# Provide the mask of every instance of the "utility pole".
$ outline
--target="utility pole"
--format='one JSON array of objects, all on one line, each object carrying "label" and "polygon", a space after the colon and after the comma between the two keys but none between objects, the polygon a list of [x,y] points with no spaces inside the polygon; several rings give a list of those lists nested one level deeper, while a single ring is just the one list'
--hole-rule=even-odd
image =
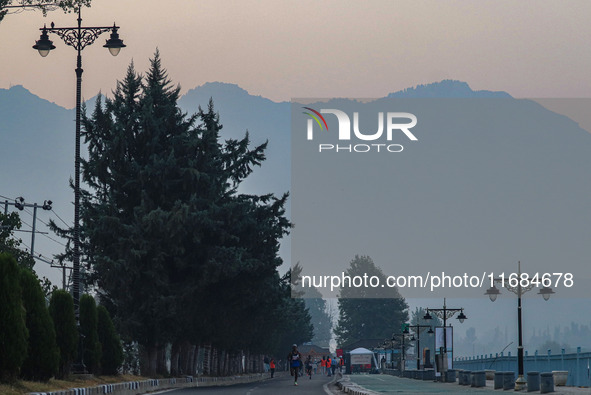
[{"label": "utility pole", "polygon": [[40,207],[45,210],[50,211],[52,208],[52,200],[45,200],[42,206],[36,203],[30,204],[31,203],[26,203],[24,197],[17,197],[14,202],[10,202],[6,200],[4,201],[5,207],[5,215],[7,215],[9,205],[16,206],[14,207],[21,211],[26,207],[33,207],[33,217],[32,230],[31,243],[30,254],[34,259],[34,248],[36,229],[36,223],[37,209]]}]

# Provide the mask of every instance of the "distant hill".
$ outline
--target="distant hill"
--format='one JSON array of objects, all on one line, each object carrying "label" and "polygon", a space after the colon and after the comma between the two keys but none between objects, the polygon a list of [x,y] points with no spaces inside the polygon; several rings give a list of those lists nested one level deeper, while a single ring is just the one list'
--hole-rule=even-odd
[{"label": "distant hill", "polygon": [[[0,195],[12,198],[22,196],[29,202],[42,203],[46,198],[54,201],[54,209],[65,221],[72,222],[72,207],[73,195],[67,184],[74,171],[74,110],[64,108],[36,96],[22,86],[14,86],[9,89],[0,89],[0,164],[3,170],[0,174]],[[197,112],[199,106],[206,107],[211,97],[223,123],[222,138],[241,138],[247,130],[254,145],[268,141],[267,159],[245,184],[241,191],[245,193],[263,193],[272,192],[279,195],[291,189],[290,102],[274,102],[264,97],[252,95],[237,85],[219,82],[211,82],[190,90],[179,99],[179,106],[189,114]],[[454,81],[443,81],[438,83],[423,85],[390,94],[391,97],[467,97],[487,95],[507,97],[505,92],[472,91],[466,82]],[[62,247],[44,237],[37,237],[36,250],[47,255],[59,251]],[[88,100],[88,112],[94,108],[95,96]],[[39,212],[39,220],[47,221],[50,216]],[[28,246],[30,238],[27,233],[22,237]],[[23,213],[23,219],[27,220],[27,215]],[[31,222],[30,215],[27,222]]]},{"label": "distant hill", "polygon": [[454,80],[442,80],[444,81],[424,85],[422,84],[415,87],[409,88],[389,94],[388,97],[399,98],[476,98],[511,97],[508,93],[495,91],[482,90],[476,91],[472,90],[466,82]]}]

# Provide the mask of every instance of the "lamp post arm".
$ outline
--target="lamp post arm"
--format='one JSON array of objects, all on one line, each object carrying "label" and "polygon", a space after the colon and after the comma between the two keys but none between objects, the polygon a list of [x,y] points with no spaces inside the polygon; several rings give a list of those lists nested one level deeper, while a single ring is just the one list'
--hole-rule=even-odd
[{"label": "lamp post arm", "polygon": [[[101,34],[112,30],[114,27],[118,29],[118,26],[110,26],[108,27],[71,27],[59,28],[53,27],[49,28],[45,28],[47,32],[53,33],[59,36],[65,43],[65,44],[73,47],[77,50],[83,50],[85,47],[94,43]],[[43,31],[43,28],[39,29]]]}]

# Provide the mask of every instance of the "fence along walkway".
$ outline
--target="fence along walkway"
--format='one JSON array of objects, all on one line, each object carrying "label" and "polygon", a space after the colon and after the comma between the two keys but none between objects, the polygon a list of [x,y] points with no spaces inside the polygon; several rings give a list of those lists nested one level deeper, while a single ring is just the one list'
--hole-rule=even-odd
[{"label": "fence along walkway", "polygon": [[[527,350],[524,359],[524,366],[525,374],[529,371],[549,372],[554,371],[568,371],[568,375],[567,386],[587,387],[591,386],[591,378],[590,374],[591,360],[591,352],[581,352],[581,347],[578,347],[576,353],[572,353],[566,354],[564,353],[552,355],[549,351],[547,354],[539,354],[537,350],[534,355],[528,355]],[[454,360],[454,368],[474,371],[480,370],[513,371],[517,373],[517,357],[501,353],[494,356],[491,353],[489,356],[483,355],[467,358],[461,358]]]}]

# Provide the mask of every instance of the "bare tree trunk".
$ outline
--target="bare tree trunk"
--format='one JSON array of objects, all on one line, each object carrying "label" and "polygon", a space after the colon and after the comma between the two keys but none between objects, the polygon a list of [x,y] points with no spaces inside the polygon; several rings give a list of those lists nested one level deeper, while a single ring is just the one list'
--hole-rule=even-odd
[{"label": "bare tree trunk", "polygon": [[204,356],[203,373],[206,375],[212,375],[212,368],[211,370],[212,363],[212,349],[210,344],[208,344],[204,346]]},{"label": "bare tree trunk", "polygon": [[170,373],[172,377],[178,377],[180,374],[181,369],[180,365],[181,361],[181,344],[178,342],[174,342],[172,345],[171,352],[171,356]]},{"label": "bare tree trunk", "polygon": [[187,350],[186,357],[187,363],[185,367],[185,373],[191,375],[195,375],[196,371],[197,346],[191,344],[187,344]]},{"label": "bare tree trunk", "polygon": [[212,375],[215,376],[219,376],[218,356],[218,352],[217,348],[213,347],[212,348],[212,366],[211,364],[212,370]]},{"label": "bare tree trunk", "polygon": [[140,346],[140,370],[142,375],[147,376],[154,376],[157,371],[157,346],[153,345],[148,346]]},{"label": "bare tree trunk", "polygon": [[202,374],[204,374],[205,369],[204,368],[204,363],[205,351],[204,347],[200,345],[197,349],[194,356],[195,360],[195,369],[201,373]]},{"label": "bare tree trunk", "polygon": [[[190,354],[192,345],[186,341],[178,344],[178,375],[188,374],[191,375],[192,371],[190,367],[191,360],[191,356]],[[172,372],[172,367],[171,370]],[[174,351],[174,347],[173,350]]]},{"label": "bare tree trunk", "polygon": [[165,376],[168,375],[168,370],[166,364],[166,344],[160,344],[162,345],[158,345],[157,352],[157,374]]}]

